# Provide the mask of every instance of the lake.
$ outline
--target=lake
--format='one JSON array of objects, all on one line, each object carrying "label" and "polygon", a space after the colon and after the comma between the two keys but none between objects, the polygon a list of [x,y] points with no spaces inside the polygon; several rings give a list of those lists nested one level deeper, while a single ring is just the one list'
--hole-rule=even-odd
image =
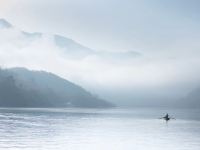
[{"label": "lake", "polygon": [[[30,108],[0,108],[0,149],[21,150],[81,150],[200,150],[200,111],[198,110],[183,109],[149,108],[125,108],[121,109],[117,108],[113,109],[84,109],[70,108],[66,109]],[[167,113],[168,113],[177,119],[176,120],[172,120],[167,123],[163,120],[157,119]]]}]

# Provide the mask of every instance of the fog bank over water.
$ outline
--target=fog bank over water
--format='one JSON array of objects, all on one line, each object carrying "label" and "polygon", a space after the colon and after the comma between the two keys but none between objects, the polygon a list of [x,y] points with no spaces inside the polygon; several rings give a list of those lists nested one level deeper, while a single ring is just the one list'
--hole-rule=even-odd
[{"label": "fog bank over water", "polygon": [[94,0],[96,1],[88,0],[84,1],[78,0],[73,1],[65,0],[53,1],[21,0],[20,1],[12,0],[4,1],[0,0],[0,17],[5,18],[0,20],[0,64],[3,68],[12,67],[24,67],[37,70],[43,70],[54,73],[64,78],[80,85],[93,93],[98,95],[119,105],[127,106],[148,105],[168,105],[185,98],[200,87],[200,50],[200,36],[199,7],[200,3],[195,0],[188,1],[184,0],[166,1],[168,2],[154,0],[150,2],[147,0],[138,1],[134,0],[117,1],[111,0],[106,1]]}]

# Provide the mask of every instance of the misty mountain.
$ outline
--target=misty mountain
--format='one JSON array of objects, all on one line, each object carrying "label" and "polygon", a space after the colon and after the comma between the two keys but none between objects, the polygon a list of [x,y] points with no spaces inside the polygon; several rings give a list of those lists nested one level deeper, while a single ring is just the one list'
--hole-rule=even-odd
[{"label": "misty mountain", "polygon": [[82,44],[80,44],[76,42],[71,39],[67,38],[63,36],[57,35],[52,36],[54,37],[54,42],[55,42],[57,46],[61,48],[65,54],[70,55],[68,54],[75,55],[81,57],[81,56],[84,57],[88,55],[94,54],[95,52],[91,49],[81,45]]},{"label": "misty mountain", "polygon": [[4,19],[0,19],[0,29],[3,28],[11,28],[13,26],[11,24]]},{"label": "misty mountain", "polygon": [[88,107],[93,108],[110,107],[114,106],[112,104],[93,95],[81,87],[55,75],[54,74],[42,71],[31,71],[24,68],[13,68],[9,69],[0,69],[0,106],[3,107]]},{"label": "misty mountain", "polygon": [[34,46],[33,48],[34,43],[39,42],[39,44],[43,45],[45,43],[46,47],[50,47],[54,50],[59,52],[60,53],[66,58],[73,58],[71,59],[79,58],[77,59],[84,58],[90,56],[99,57],[107,59],[111,58],[114,59],[119,59],[119,55],[120,57],[121,55],[120,59],[134,58],[140,56],[140,54],[136,52],[132,51],[122,52],[106,52],[108,51],[101,52],[97,52],[97,51],[82,45],[75,41],[69,38],[56,34],[49,34],[37,32],[28,32],[20,30],[11,24],[6,20],[4,19],[0,19],[0,47],[2,50],[6,47],[4,45],[11,47],[16,48],[20,50],[19,48],[23,48],[28,50],[32,49],[31,50],[35,48]]},{"label": "misty mountain", "polygon": [[179,104],[184,107],[195,108],[200,108],[200,88],[198,88],[194,90],[188,94],[185,98],[181,99],[181,102]]},{"label": "misty mountain", "polygon": [[[34,31],[30,31],[28,32],[16,27],[4,19],[0,19],[0,24],[2,24],[3,28],[0,28],[0,65],[6,68],[19,67],[24,67],[29,69],[38,70],[43,70],[58,74],[65,78],[77,83],[82,86],[86,87],[95,93],[97,93],[106,99],[112,99],[109,97],[104,97],[104,93],[100,90],[108,91],[108,87],[114,83],[121,85],[121,82],[125,83],[125,79],[127,83],[133,82],[132,79],[128,79],[126,75],[130,74],[131,78],[135,76],[135,69],[140,68],[140,66],[133,67],[132,63],[138,64],[140,60],[136,58],[140,58],[141,54],[133,51],[105,51],[98,51],[87,47],[80,44],[74,40],[61,35],[55,34],[50,34]],[[107,93],[116,93],[118,96],[118,92],[113,91]],[[124,97],[119,98],[124,100]],[[128,66],[124,68],[125,64]]]}]

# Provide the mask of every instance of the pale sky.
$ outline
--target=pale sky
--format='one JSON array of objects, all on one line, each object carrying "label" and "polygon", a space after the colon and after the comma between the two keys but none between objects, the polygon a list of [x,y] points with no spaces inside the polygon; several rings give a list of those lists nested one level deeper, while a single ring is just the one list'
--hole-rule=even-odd
[{"label": "pale sky", "polygon": [[[97,51],[110,51],[115,52],[134,51],[141,54],[142,58],[133,62],[113,64],[101,63],[97,60],[92,65],[90,61],[81,62],[82,64],[73,74],[65,77],[77,82],[87,88],[104,97],[111,97],[108,93],[114,90],[123,92],[118,95],[131,95],[133,90],[137,91],[137,96],[143,95],[137,90],[146,90],[149,88],[155,92],[156,88],[163,88],[163,95],[167,95],[172,91],[176,90],[178,94],[171,94],[180,96],[181,91],[187,89],[196,87],[200,79],[198,75],[200,72],[200,18],[200,0],[119,0],[0,0],[0,18],[4,18],[14,25],[18,28],[30,32],[39,32],[57,34],[63,35]],[[68,73],[51,68],[44,68],[64,77]],[[103,68],[107,66],[107,72],[101,76],[99,72],[103,70],[97,68]],[[79,66],[77,62],[71,66]],[[90,72],[93,76],[87,74],[88,69]],[[77,73],[79,68],[81,73]],[[111,94],[117,97],[117,94]],[[85,71],[83,68],[87,68]]]},{"label": "pale sky", "polygon": [[184,41],[195,42],[196,38],[199,38],[200,13],[199,9],[200,3],[198,0],[170,0],[166,1],[162,0],[85,0],[0,0],[1,5],[0,16],[5,18],[17,26],[25,30],[32,31],[41,31],[51,33],[58,33],[76,40],[85,45],[94,49],[100,50],[103,49],[112,51],[116,50],[121,51],[125,51],[129,50],[150,52],[149,51],[162,51],[166,50],[169,51],[181,49],[183,47],[187,48],[189,46]]}]

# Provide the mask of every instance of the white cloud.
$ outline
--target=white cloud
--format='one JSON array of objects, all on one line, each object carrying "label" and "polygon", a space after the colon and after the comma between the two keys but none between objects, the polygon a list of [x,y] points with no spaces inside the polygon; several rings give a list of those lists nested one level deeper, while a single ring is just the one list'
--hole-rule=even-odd
[{"label": "white cloud", "polygon": [[33,69],[46,70],[60,75],[68,79],[86,86],[91,87],[98,85],[102,87],[114,87],[118,86],[126,88],[131,87],[156,87],[168,85],[174,82],[192,80],[192,78],[198,79],[195,75],[200,64],[198,60],[198,56],[194,56],[190,59],[184,56],[178,56],[175,54],[175,59],[159,55],[146,55],[138,57],[126,57],[120,58],[121,53],[112,53],[108,53],[108,58],[105,52],[103,53],[100,52],[92,54],[82,58],[75,59],[75,57],[70,57],[71,53],[63,55],[63,49],[59,47],[55,44],[53,35],[43,34],[42,37],[32,38],[27,37],[21,32],[14,28],[0,30],[0,62],[3,66],[8,67],[22,66]]}]

